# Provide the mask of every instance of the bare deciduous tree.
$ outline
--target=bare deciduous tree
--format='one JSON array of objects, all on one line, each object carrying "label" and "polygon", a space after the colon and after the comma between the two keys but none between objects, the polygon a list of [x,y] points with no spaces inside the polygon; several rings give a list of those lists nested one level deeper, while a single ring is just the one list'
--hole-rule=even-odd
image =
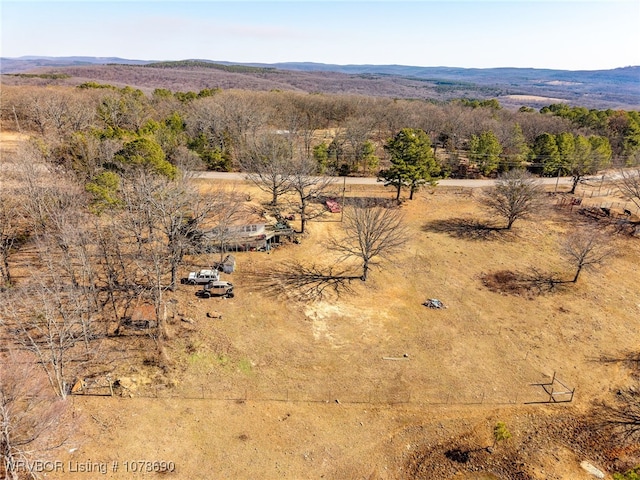
[{"label": "bare deciduous tree", "polygon": [[[118,218],[121,213],[120,231],[124,239],[135,237],[136,257],[131,259],[136,275],[124,274],[134,283],[129,283],[129,290],[152,301],[154,305],[160,328],[164,324],[164,291],[176,289],[178,277],[178,270],[187,251],[196,243],[202,223],[212,211],[224,208],[219,198],[200,195],[196,186],[186,176],[172,180],[141,169],[124,177],[121,190],[124,207],[121,212],[116,209],[111,213],[115,216],[114,224],[119,225]],[[115,275],[110,281],[116,280],[123,270],[122,253],[120,249],[110,246],[108,241],[100,247],[106,247],[105,255],[116,254],[111,265],[117,269],[109,271]],[[103,240],[108,240],[108,236],[103,236]]]},{"label": "bare deciduous tree", "polygon": [[608,238],[596,230],[578,230],[567,237],[563,243],[562,248],[563,254],[573,265],[576,270],[574,277],[571,282],[576,283],[582,270],[586,268],[591,268],[601,264],[615,252],[609,244]]},{"label": "bare deciduous tree", "polygon": [[263,191],[271,195],[271,205],[276,207],[279,197],[287,193],[291,190],[290,178],[292,173],[292,165],[293,147],[290,141],[281,135],[273,134],[267,134],[257,137],[247,149],[241,160],[242,167],[247,173],[247,178]]},{"label": "bare deciduous tree", "polygon": [[305,157],[293,162],[293,172],[290,178],[291,188],[297,195],[299,202],[299,207],[301,226],[300,233],[304,233],[307,222],[324,214],[325,210],[322,206],[315,207],[312,202],[319,199],[328,193],[334,182],[334,178],[327,176],[318,176],[316,163],[312,158]]},{"label": "bare deciduous tree", "polygon": [[516,220],[528,217],[540,206],[543,191],[540,183],[531,174],[524,170],[516,169],[504,173],[498,179],[495,186],[488,190],[482,198],[482,203],[499,216],[505,218],[507,222],[506,229],[510,229]]},{"label": "bare deciduous tree", "polygon": [[78,292],[74,287],[62,285],[53,278],[41,278],[33,281],[31,285],[22,289],[12,291],[12,297],[4,298],[2,309],[3,324],[15,333],[15,341],[25,349],[33,354],[44,371],[54,391],[62,398],[66,398],[69,392],[70,383],[75,373],[69,367],[79,367],[78,361],[85,356],[73,348],[84,338],[85,328],[83,324],[84,304],[73,298]]},{"label": "bare deciduous tree", "polygon": [[150,203],[154,226],[161,234],[166,245],[165,250],[170,269],[170,281],[169,286],[171,290],[175,289],[177,282],[177,272],[185,254],[193,242],[193,238],[198,232],[201,224],[214,209],[221,206],[214,199],[199,195],[196,186],[185,180],[180,181],[168,181],[162,184],[162,188],[148,196],[146,200]]},{"label": "bare deciduous tree", "polygon": [[272,122],[281,126],[289,135],[295,139],[300,146],[299,154],[303,156],[311,156],[314,137],[319,129],[328,127],[327,103],[331,101],[322,96],[301,94],[296,92],[281,92],[269,100],[273,103]]},{"label": "bare deciduous tree", "polygon": [[265,109],[262,105],[262,97],[251,92],[241,91],[224,91],[211,98],[220,105],[222,119],[225,125],[225,130],[230,137],[234,147],[241,148],[246,145],[249,137],[255,134],[256,130],[264,124],[266,115]]},{"label": "bare deciduous tree", "polygon": [[619,173],[621,177],[617,184],[617,185],[622,194],[635,204],[640,209],[640,168],[627,171],[623,170]]},{"label": "bare deciduous tree", "polygon": [[[343,134],[344,139],[343,150],[346,150],[346,160],[349,173],[360,171],[361,175],[366,175],[373,167],[377,167],[378,160],[374,154],[375,150],[370,140],[373,123],[369,117],[347,120]],[[342,165],[337,166],[344,170]]]},{"label": "bare deciduous tree", "polygon": [[174,165],[178,168],[180,173],[185,177],[190,178],[194,176],[195,172],[206,169],[205,168],[204,164],[198,155],[184,146],[180,145],[175,148],[171,160]]},{"label": "bare deciduous tree", "polygon": [[344,237],[340,239],[332,239],[332,249],[342,253],[342,259],[357,258],[362,261],[362,281],[366,281],[370,268],[375,265],[375,259],[388,257],[400,249],[406,242],[409,234],[403,224],[403,218],[398,208],[387,208],[379,206],[369,206],[364,203],[345,210],[344,221]]},{"label": "bare deciduous tree", "polygon": [[640,391],[636,388],[627,388],[629,389],[619,390],[615,398],[615,402],[609,403],[604,403],[599,409],[597,417],[601,426],[609,430],[614,437],[618,438],[624,442],[628,441],[635,442],[640,441]]},{"label": "bare deciduous tree", "polygon": [[29,472],[28,463],[34,460],[34,454],[57,448],[64,443],[65,436],[59,422],[63,419],[66,406],[65,402],[56,397],[46,388],[46,384],[32,359],[26,356],[12,353],[0,359],[1,366],[0,373],[0,476],[5,479],[16,480]]},{"label": "bare deciduous tree", "polygon": [[239,233],[235,229],[241,221],[242,218],[248,215],[246,208],[238,193],[233,191],[228,191],[218,190],[215,195],[219,205],[211,212],[209,220],[215,226],[207,235],[214,247],[220,254],[220,261],[222,262],[226,251],[230,248],[232,240],[237,239]]},{"label": "bare deciduous tree", "polygon": [[[103,303],[102,314],[105,315],[107,306],[111,306],[109,316],[113,319],[117,319],[121,316],[120,304],[129,305],[138,297],[136,278],[136,270],[132,256],[128,254],[132,247],[129,241],[123,241],[122,231],[123,225],[116,219],[112,217],[108,219],[104,218],[94,219],[94,225],[96,253],[95,260],[101,270],[100,283],[104,291],[105,299]],[[109,322],[105,322],[105,333],[109,334]]]},{"label": "bare deciduous tree", "polygon": [[4,190],[0,192],[0,279],[1,281],[0,286],[3,284],[11,284],[12,281],[9,260],[11,253],[21,236],[26,234],[21,224],[21,216],[22,205],[15,197],[8,192]]}]

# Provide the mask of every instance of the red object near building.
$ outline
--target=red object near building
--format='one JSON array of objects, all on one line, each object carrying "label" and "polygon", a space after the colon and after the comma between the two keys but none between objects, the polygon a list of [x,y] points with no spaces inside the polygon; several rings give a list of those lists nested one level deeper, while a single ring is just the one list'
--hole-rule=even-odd
[{"label": "red object near building", "polygon": [[340,213],[341,211],[341,205],[334,199],[327,199],[325,203],[330,212],[335,213]]}]

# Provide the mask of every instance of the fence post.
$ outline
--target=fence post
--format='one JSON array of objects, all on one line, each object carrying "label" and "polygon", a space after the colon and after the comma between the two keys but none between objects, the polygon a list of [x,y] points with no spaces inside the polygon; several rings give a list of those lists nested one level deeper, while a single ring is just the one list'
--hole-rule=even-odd
[{"label": "fence post", "polygon": [[598,192],[598,196],[600,196],[601,191],[602,187],[605,177],[604,173],[601,178],[601,182],[600,183]]}]

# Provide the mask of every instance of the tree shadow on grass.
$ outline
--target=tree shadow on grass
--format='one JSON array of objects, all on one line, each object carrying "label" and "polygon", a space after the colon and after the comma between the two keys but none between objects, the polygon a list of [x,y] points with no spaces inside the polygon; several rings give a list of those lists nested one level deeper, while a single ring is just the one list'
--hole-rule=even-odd
[{"label": "tree shadow on grass", "polygon": [[503,227],[498,227],[484,223],[475,219],[459,218],[451,218],[449,219],[435,220],[423,225],[422,230],[426,232],[445,233],[453,237],[471,240],[490,240],[495,238],[503,232],[508,231]]},{"label": "tree shadow on grass", "polygon": [[560,280],[556,273],[542,272],[532,267],[528,272],[519,272],[508,270],[503,270],[482,274],[481,279],[485,287],[494,292],[531,298],[537,296],[558,291],[562,285],[568,283],[566,280]]},{"label": "tree shadow on grass", "polygon": [[456,447],[448,450],[444,452],[445,457],[452,461],[460,464],[464,464],[468,463],[473,460],[472,455],[475,454],[482,453],[484,454],[488,452],[488,447],[470,448],[464,448]]},{"label": "tree shadow on grass", "polygon": [[296,261],[287,262],[265,274],[252,275],[252,284],[261,291],[280,296],[284,295],[295,300],[305,301],[322,300],[330,293],[338,297],[344,294],[353,294],[352,280],[361,280],[360,276],[347,273],[334,267],[320,267],[314,264],[309,266],[304,265]]},{"label": "tree shadow on grass", "polygon": [[458,448],[447,450],[444,454],[448,459],[453,461],[459,463],[463,464],[469,462],[470,458],[471,450],[465,450]]},{"label": "tree shadow on grass", "polygon": [[624,366],[631,371],[633,376],[640,379],[640,350],[638,351],[629,351],[623,352],[615,356],[606,354],[600,356],[591,360],[607,364],[619,364]]},{"label": "tree shadow on grass", "polygon": [[636,387],[626,387],[628,388],[618,389],[614,397],[607,401],[601,401],[596,403],[592,411],[591,422],[595,431],[604,432],[614,444],[617,444],[622,447],[637,447],[640,437],[640,390]]}]

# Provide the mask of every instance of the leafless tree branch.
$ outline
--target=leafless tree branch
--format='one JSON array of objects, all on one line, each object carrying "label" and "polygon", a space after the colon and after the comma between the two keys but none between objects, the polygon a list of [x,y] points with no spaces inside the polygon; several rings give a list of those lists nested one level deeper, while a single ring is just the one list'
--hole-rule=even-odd
[{"label": "leafless tree branch", "polygon": [[0,358],[0,477],[8,479],[17,480],[26,469],[21,464],[33,459],[34,454],[57,448],[64,443],[67,433],[61,424],[66,408],[65,402],[54,395],[46,387],[46,381],[30,356],[12,351]]},{"label": "leafless tree branch", "polygon": [[617,183],[618,188],[624,196],[634,203],[640,209],[640,168],[633,170],[621,170],[620,175],[620,179]]},{"label": "leafless tree branch", "polygon": [[506,229],[511,229],[513,223],[519,219],[525,218],[534,213],[541,203],[542,188],[540,183],[531,174],[524,170],[515,169],[504,173],[498,179],[495,186],[486,191],[482,199],[483,204],[499,216],[504,218],[507,222]]},{"label": "leafless tree branch", "polygon": [[564,241],[562,245],[562,251],[565,257],[573,264],[576,271],[575,275],[571,282],[576,283],[582,270],[586,268],[592,268],[605,262],[607,258],[613,255],[614,250],[610,243],[610,239],[598,231],[590,229],[580,229],[569,235]]},{"label": "leafless tree branch", "polygon": [[387,258],[402,248],[408,238],[408,233],[403,223],[403,218],[398,207],[388,208],[381,206],[371,206],[364,202],[348,208],[344,212],[344,237],[339,239],[333,238],[331,242],[331,248],[341,254],[341,259],[356,258],[362,262],[362,271],[361,280],[366,281],[370,268],[376,265],[376,258]]}]

